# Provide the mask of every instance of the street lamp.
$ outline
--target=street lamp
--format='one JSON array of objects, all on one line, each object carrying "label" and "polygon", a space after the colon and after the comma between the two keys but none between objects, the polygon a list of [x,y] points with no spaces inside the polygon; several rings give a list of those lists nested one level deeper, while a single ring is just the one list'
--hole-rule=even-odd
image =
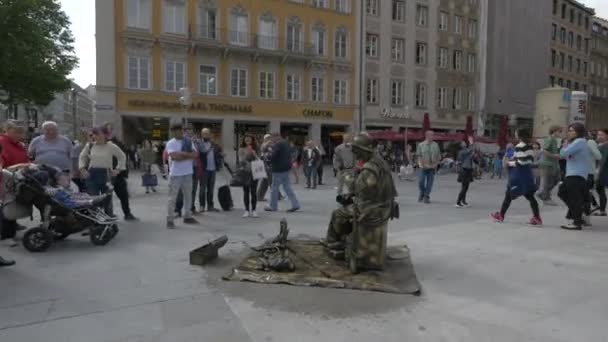
[{"label": "street lamp", "polygon": [[189,89],[190,88],[184,87],[180,88],[179,92],[181,96],[180,95],[179,101],[182,106],[184,110],[184,125],[186,125],[187,127],[188,121],[188,117],[187,119],[188,111],[188,107],[192,104],[191,93]]}]

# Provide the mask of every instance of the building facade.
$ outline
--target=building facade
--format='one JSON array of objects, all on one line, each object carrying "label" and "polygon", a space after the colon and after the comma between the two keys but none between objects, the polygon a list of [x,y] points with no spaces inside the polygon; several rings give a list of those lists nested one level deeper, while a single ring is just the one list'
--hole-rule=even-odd
[{"label": "building facade", "polygon": [[51,120],[57,122],[60,134],[64,135],[73,139],[77,139],[79,130],[83,128],[91,128],[93,124],[93,102],[87,91],[72,81],[71,89],[62,93],[57,93],[54,100],[42,109],[42,115],[43,121]]},{"label": "building facade", "polygon": [[[243,134],[247,132],[260,137],[267,132],[279,132],[301,145],[305,139],[321,140],[329,148],[333,136],[352,129],[355,109],[357,50],[357,5],[349,0],[96,0],[97,28],[97,57],[96,116],[98,121],[112,121],[127,143],[138,143],[145,139],[167,139],[169,122],[186,118],[195,128],[210,127],[228,154],[234,153]],[[183,109],[178,100],[181,87],[187,87],[192,94],[192,104]]]},{"label": "building facade", "polygon": [[414,1],[394,0],[388,1],[364,0],[364,22],[365,36],[362,97],[365,101],[364,106],[365,125],[367,129],[402,129],[406,127],[421,127],[424,115],[428,112],[433,129],[442,130],[464,130],[467,115],[475,115],[478,98],[477,93],[479,77],[479,69],[477,56],[479,34],[479,4],[477,0],[426,0]]},{"label": "building facade", "polygon": [[599,129],[608,128],[608,21],[600,18],[594,17],[592,26],[591,55],[590,67],[589,71],[590,77],[590,84],[588,93],[589,97],[589,108],[587,120],[588,126],[592,129]]}]

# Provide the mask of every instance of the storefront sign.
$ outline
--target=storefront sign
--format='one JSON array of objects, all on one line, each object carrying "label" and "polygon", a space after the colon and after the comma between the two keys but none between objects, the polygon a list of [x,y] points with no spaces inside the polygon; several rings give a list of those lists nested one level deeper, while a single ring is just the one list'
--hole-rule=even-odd
[{"label": "storefront sign", "polygon": [[[211,112],[234,113],[252,113],[252,106],[248,105],[225,104],[219,103],[213,103],[197,102],[191,104],[188,108],[189,111]],[[178,102],[159,101],[147,100],[129,100],[127,105],[134,107],[160,109],[168,109],[181,110],[183,106]]]},{"label": "storefront sign", "polygon": [[303,115],[304,117],[323,118],[333,118],[333,111],[323,110],[308,109],[304,109],[303,111]]}]

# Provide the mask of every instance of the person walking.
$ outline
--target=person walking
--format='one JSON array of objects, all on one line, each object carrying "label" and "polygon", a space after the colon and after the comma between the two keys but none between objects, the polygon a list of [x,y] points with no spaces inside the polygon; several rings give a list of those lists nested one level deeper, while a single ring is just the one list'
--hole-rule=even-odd
[{"label": "person walking", "polygon": [[593,215],[598,216],[607,216],[606,209],[607,203],[607,199],[605,187],[608,185],[608,169],[606,163],[608,160],[608,129],[600,129],[597,134],[598,148],[600,152],[602,157],[599,163],[597,177],[596,188],[599,198],[599,210]]},{"label": "person walking", "polygon": [[[251,170],[251,162],[259,159],[259,150],[254,136],[245,133],[242,140],[238,152],[240,162],[246,170]],[[243,217],[244,218],[252,217],[257,219],[258,215],[256,210],[257,202],[257,194],[258,180],[254,179],[250,175],[250,181],[243,188],[243,195],[245,210]]]},{"label": "person walking", "polygon": [[[83,149],[79,157],[79,168],[81,176],[86,182],[87,192],[92,196],[102,195],[110,191],[108,186],[111,182],[111,177],[114,177],[126,169],[127,158],[124,152],[116,145],[107,139],[108,133],[105,127],[97,127],[92,129],[92,136],[93,142],[86,145]],[[105,212],[109,215],[114,215],[111,201],[105,208]]]},{"label": "person walking", "polygon": [[586,215],[585,217],[587,225],[591,225],[590,220],[591,213],[595,212],[599,207],[598,203],[593,194],[593,190],[595,189],[595,174],[596,168],[598,163],[602,158],[600,151],[599,151],[597,142],[593,138],[591,132],[589,132],[587,138],[587,142],[591,156],[589,167],[589,174],[587,178],[588,195],[586,199]]},{"label": "person walking", "polygon": [[72,174],[72,160],[71,156],[73,145],[71,141],[66,137],[59,134],[57,123],[50,121],[46,121],[41,126],[43,134],[33,139],[29,144],[28,153],[31,159],[37,164],[43,164],[55,167],[67,174]]},{"label": "person walking", "polygon": [[[144,175],[148,175],[153,176],[157,175],[156,168],[157,170],[156,159],[156,153],[153,148],[151,143],[147,140],[143,141],[143,146],[140,152],[141,154],[141,160],[143,165]],[[154,186],[144,185],[146,194],[149,194],[150,191],[156,193],[156,187]]]},{"label": "person walking", "polygon": [[183,207],[185,212],[183,222],[186,224],[198,224],[198,221],[192,217],[191,207],[192,199],[192,179],[194,170],[193,166],[193,162],[198,156],[198,152],[195,148],[191,139],[184,137],[184,131],[182,123],[173,123],[170,129],[173,137],[166,145],[166,150],[169,157],[169,196],[167,206],[167,220],[166,225],[169,230],[175,228],[174,219],[177,197],[181,190],[183,197]]},{"label": "person walking", "polygon": [[586,140],[585,127],[579,123],[574,123],[568,128],[567,137],[568,138],[560,152],[560,156],[567,161],[566,163],[565,178],[562,185],[559,190],[558,195],[566,204],[568,208],[567,218],[573,222],[560,227],[569,230],[581,230],[585,223],[584,214],[589,214],[586,207],[586,201],[589,193],[587,185],[587,178],[590,172],[589,170],[592,159],[590,148]]},{"label": "person walking", "polygon": [[205,211],[205,209],[210,212],[220,211],[214,207],[214,191],[217,172],[221,170],[224,159],[221,147],[212,140],[211,132],[209,128],[203,128],[201,132],[201,140],[198,146],[199,150],[202,170],[200,180],[199,202],[201,211]]},{"label": "person walking", "polygon": [[[17,168],[30,163],[24,142],[26,131],[25,127],[19,122],[15,120],[6,120],[4,127],[4,133],[0,135],[0,159],[1,167],[7,169]],[[13,247],[18,244],[17,231],[20,227],[17,221],[5,219],[1,214],[0,239],[5,246]],[[5,196],[7,195],[5,191]]]},{"label": "person walking", "polygon": [[337,175],[338,181],[337,191],[337,195],[342,195],[345,183],[345,179],[348,175],[353,173],[353,169],[355,165],[355,158],[352,149],[352,136],[349,134],[343,134],[343,141],[340,145],[335,148],[333,159],[333,167],[338,171]]},{"label": "person walking", "polygon": [[466,142],[462,142],[461,149],[458,154],[457,160],[460,166],[460,171],[458,176],[458,180],[461,184],[461,189],[458,196],[456,205],[455,206],[459,208],[470,207],[466,199],[466,198],[470,183],[473,181],[474,176],[473,174],[474,154],[472,146],[474,141],[472,137],[468,137]]},{"label": "person walking", "polygon": [[[129,173],[127,162],[124,169],[112,177],[112,184],[116,195],[120,201],[121,207],[126,221],[139,221],[131,212],[129,200],[128,185],[127,181]],[[124,144],[117,138],[113,134],[113,128],[110,122],[103,124],[104,131],[106,135],[106,139],[121,149],[123,154],[127,155],[128,151]],[[118,161],[115,156],[113,159],[113,167],[116,168]]]},{"label": "person walking", "polygon": [[319,159],[316,171],[317,173],[318,185],[324,185],[323,180],[323,173],[324,161],[326,154],[326,153],[325,149],[320,141],[316,141],[315,143],[314,141],[315,148],[318,152],[319,154]]},{"label": "person walking", "polygon": [[532,166],[534,162],[534,153],[531,144],[532,135],[528,129],[520,129],[516,131],[516,138],[520,141],[515,147],[513,153],[513,157],[508,160],[507,164],[509,175],[505,196],[500,211],[492,214],[491,215],[495,222],[503,222],[507,211],[512,201],[518,197],[523,196],[529,201],[533,215],[528,224],[532,226],[542,226],[542,220],[540,216],[539,207],[534,195],[536,191],[536,186],[533,174]]},{"label": "person walking", "polygon": [[270,204],[265,210],[273,212],[278,210],[279,188],[282,186],[291,203],[291,208],[286,211],[289,212],[294,212],[300,210],[300,205],[290,183],[289,175],[292,165],[292,158],[289,144],[277,133],[273,133],[270,159],[272,166],[272,184]]},{"label": "person walking", "polygon": [[306,188],[316,189],[318,181],[318,172],[317,174],[318,165],[320,162],[320,152],[316,147],[313,141],[308,141],[302,155],[302,163],[304,168],[304,172],[306,179],[307,184]]},{"label": "person walking", "polygon": [[291,159],[292,165],[291,170],[294,178],[294,182],[295,184],[299,184],[299,170],[301,157],[300,150],[291,140],[289,147],[290,146]]},{"label": "person walking", "polygon": [[434,132],[430,130],[425,133],[425,140],[418,145],[416,153],[418,157],[419,175],[419,195],[418,202],[430,203],[430,195],[432,190],[435,174],[441,160],[441,153],[438,145],[434,140]]},{"label": "person walking", "polygon": [[537,195],[545,205],[551,206],[555,206],[556,204],[551,198],[552,189],[560,182],[559,147],[557,139],[562,135],[562,128],[559,126],[552,126],[549,130],[549,137],[544,141],[543,148],[543,158],[540,163],[540,167],[542,178],[542,186],[541,190]]},{"label": "person walking", "polygon": [[269,187],[272,181],[272,174],[270,160],[269,158],[270,154],[269,152],[271,144],[271,138],[270,134],[266,134],[263,138],[263,142],[261,146],[260,153],[260,158],[264,161],[267,177],[263,179],[259,182],[259,186],[257,191],[257,195],[258,201],[265,201],[265,197]]}]

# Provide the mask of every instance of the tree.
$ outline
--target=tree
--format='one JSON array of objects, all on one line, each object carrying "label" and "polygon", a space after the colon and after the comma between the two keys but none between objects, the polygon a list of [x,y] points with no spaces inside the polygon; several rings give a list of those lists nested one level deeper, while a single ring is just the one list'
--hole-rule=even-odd
[{"label": "tree", "polygon": [[30,103],[40,105],[45,105],[52,101],[56,92],[60,92],[70,88],[70,81],[67,77],[78,64],[78,60],[74,53],[74,38],[69,28],[70,22],[68,16],[62,11],[59,3],[55,0],[0,0],[0,88],[10,92],[9,102],[16,103]]}]

